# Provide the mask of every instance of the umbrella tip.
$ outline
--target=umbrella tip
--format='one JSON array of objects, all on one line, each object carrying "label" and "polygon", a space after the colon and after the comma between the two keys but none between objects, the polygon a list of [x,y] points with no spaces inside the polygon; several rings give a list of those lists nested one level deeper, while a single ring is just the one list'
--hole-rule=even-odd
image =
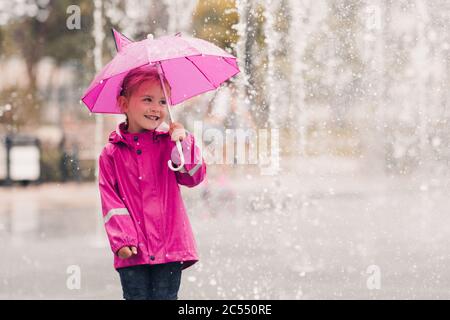
[{"label": "umbrella tip", "polygon": [[154,38],[153,34],[149,33],[147,36],[147,39],[153,40]]}]

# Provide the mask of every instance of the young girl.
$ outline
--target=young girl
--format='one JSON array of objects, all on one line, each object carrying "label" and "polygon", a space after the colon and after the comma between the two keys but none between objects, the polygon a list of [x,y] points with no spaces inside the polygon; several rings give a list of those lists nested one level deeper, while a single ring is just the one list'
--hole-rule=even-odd
[{"label": "young girl", "polygon": [[[169,127],[164,121],[167,114],[167,107],[159,76],[155,68],[146,66],[133,70],[124,78],[121,91],[117,101],[127,120],[119,124],[109,137],[109,141],[99,157],[99,186],[105,227],[114,256],[114,267],[119,273],[124,299],[177,299],[182,270],[198,261],[197,248],[179,188],[179,184],[191,187],[198,185],[206,176],[206,167],[192,134],[184,130],[183,124],[173,122]],[[181,140],[185,162],[180,171],[172,171],[167,165],[169,158],[176,164],[180,163],[178,153],[175,144],[175,140]]]}]

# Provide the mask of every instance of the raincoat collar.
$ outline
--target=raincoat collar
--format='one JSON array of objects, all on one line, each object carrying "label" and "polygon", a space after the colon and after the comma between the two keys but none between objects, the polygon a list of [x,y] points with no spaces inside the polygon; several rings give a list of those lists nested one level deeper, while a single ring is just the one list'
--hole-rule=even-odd
[{"label": "raincoat collar", "polygon": [[161,135],[168,135],[169,127],[167,123],[163,122],[154,130],[146,130],[141,133],[129,133],[125,128],[125,122],[120,122],[117,126],[115,131],[111,132],[109,138],[109,142],[113,143],[117,143],[121,142],[129,145],[132,141],[134,136],[138,136],[139,138],[143,138],[147,137],[155,139],[157,137]]}]

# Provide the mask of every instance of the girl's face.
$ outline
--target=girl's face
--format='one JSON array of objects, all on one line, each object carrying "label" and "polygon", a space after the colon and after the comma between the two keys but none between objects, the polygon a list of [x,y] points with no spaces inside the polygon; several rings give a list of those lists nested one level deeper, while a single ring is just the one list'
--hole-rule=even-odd
[{"label": "girl's face", "polygon": [[119,97],[119,104],[122,111],[128,116],[128,131],[131,133],[143,132],[145,130],[152,130],[158,127],[165,119],[167,112],[166,105],[167,107],[165,96],[160,84],[156,83],[153,81],[144,81],[134,92],[128,99],[124,96]]}]

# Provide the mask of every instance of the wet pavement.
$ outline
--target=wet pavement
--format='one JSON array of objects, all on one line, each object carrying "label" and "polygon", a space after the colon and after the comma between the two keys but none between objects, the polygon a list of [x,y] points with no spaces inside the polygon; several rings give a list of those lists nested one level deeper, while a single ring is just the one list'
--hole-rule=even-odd
[{"label": "wet pavement", "polygon": [[[321,159],[287,163],[278,176],[261,176],[255,167],[243,167],[224,170],[223,166],[210,166],[209,183],[193,189],[182,188],[200,253],[200,262],[184,271],[179,299],[338,299],[370,298],[400,299],[407,298],[450,299],[449,245],[450,241],[449,191],[448,180],[443,174],[388,177],[382,174],[368,176],[357,161]],[[0,188],[0,231],[0,299],[122,299],[118,274],[112,267],[112,254],[107,243],[101,219],[97,186],[93,183],[70,183],[22,187]],[[80,271],[80,288],[71,289],[71,265]],[[374,279],[368,268],[376,268],[379,289],[373,289],[367,280]]]}]

